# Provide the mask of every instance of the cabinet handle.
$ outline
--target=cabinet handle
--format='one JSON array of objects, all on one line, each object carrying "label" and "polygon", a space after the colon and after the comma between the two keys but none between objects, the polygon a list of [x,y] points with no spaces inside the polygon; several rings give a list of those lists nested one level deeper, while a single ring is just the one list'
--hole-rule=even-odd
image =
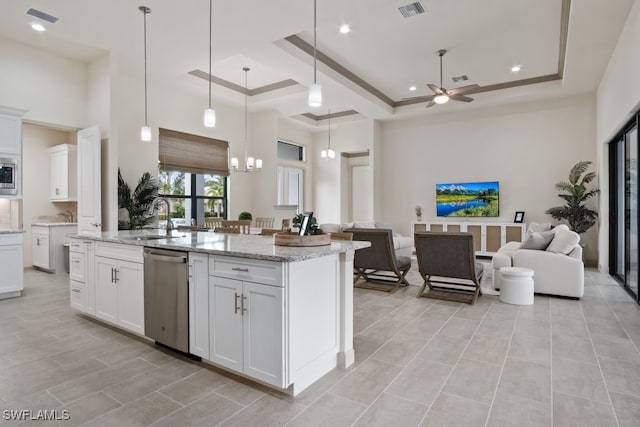
[{"label": "cabinet handle", "polygon": [[59,188],[56,188],[56,195],[59,195],[60,193]]},{"label": "cabinet handle", "polygon": [[72,260],[73,263],[80,263],[80,260],[76,259]]},{"label": "cabinet handle", "polygon": [[72,244],[69,246],[74,247],[80,247],[80,244]]},{"label": "cabinet handle", "polygon": [[72,289],[72,293],[73,292],[79,293],[81,291],[78,289]]},{"label": "cabinet handle", "polygon": [[114,270],[115,275],[114,273],[114,283],[116,283],[117,284],[119,280],[118,275],[119,271],[116,267]]},{"label": "cabinet handle", "polygon": [[239,295],[236,291],[235,295],[234,310],[234,314],[238,314],[237,313],[240,308],[239,306],[238,308],[238,298],[242,295]]},{"label": "cabinet handle", "polygon": [[111,268],[111,283],[114,283],[114,268]]},{"label": "cabinet handle", "polygon": [[249,270],[248,268],[234,267],[232,269],[233,271],[244,272],[248,272]]},{"label": "cabinet handle", "polygon": [[36,238],[37,244],[37,246],[40,246],[40,239],[38,238]]},{"label": "cabinet handle", "polygon": [[101,223],[91,223],[90,225],[94,226],[95,227],[101,227]]},{"label": "cabinet handle", "polygon": [[243,316],[245,311],[246,313],[247,309],[245,307],[245,300],[248,298],[244,296],[242,296],[241,305],[242,314]]}]

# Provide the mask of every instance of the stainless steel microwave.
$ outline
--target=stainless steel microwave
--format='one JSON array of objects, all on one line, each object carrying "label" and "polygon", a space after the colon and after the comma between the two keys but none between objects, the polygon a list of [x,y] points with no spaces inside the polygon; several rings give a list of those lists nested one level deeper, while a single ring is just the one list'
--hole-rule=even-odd
[{"label": "stainless steel microwave", "polygon": [[18,169],[19,165],[19,160],[16,158],[0,158],[0,195],[17,195],[19,186],[18,181],[19,177],[19,173]]}]

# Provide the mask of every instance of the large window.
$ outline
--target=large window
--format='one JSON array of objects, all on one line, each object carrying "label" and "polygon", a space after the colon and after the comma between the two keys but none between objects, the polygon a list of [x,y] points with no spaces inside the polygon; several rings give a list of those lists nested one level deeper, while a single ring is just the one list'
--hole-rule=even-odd
[{"label": "large window", "polygon": [[305,155],[305,147],[301,145],[280,140],[277,143],[278,166],[277,169],[277,199],[276,204],[282,206],[297,206],[297,211],[303,211],[304,195]]},{"label": "large window", "polygon": [[205,227],[205,218],[213,217],[226,218],[227,206],[227,178],[229,174],[228,161],[228,142],[191,134],[160,128],[159,133],[159,159],[160,163],[159,182],[159,194],[169,200],[171,207],[171,212],[166,212],[166,206],[160,204],[160,225],[164,226],[169,216],[176,225],[195,225],[199,227]]},{"label": "large window", "polygon": [[[190,225],[194,223],[199,227],[204,227],[206,218],[213,217],[226,218],[227,204],[227,182],[226,177],[207,174],[195,174],[176,171],[159,171],[159,194],[169,200],[171,207],[170,215],[174,225]],[[165,226],[167,217],[166,206],[159,204],[161,226]]]},{"label": "large window", "polygon": [[640,256],[639,249],[638,226],[640,222],[640,212],[638,208],[638,126],[640,115],[636,115],[627,125],[623,131],[610,143],[609,155],[610,167],[610,272],[614,277],[618,278],[623,286],[640,302],[639,281],[639,264]]}]

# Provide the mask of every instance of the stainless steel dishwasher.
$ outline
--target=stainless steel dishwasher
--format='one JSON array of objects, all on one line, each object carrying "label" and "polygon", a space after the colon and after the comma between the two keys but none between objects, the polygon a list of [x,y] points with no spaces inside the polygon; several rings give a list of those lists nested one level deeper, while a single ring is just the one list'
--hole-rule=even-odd
[{"label": "stainless steel dishwasher", "polygon": [[158,343],[185,353],[189,353],[189,321],[188,298],[188,253],[184,252],[151,248],[144,248],[144,309],[145,335]]}]

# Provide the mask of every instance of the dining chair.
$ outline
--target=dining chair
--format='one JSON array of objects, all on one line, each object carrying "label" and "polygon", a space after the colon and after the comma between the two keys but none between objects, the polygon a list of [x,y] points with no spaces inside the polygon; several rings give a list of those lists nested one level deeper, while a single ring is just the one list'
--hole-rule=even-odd
[{"label": "dining chair", "polygon": [[221,227],[231,227],[239,229],[239,234],[250,234],[251,220],[221,220]]},{"label": "dining chair", "polygon": [[266,217],[255,217],[253,221],[253,227],[258,228],[265,228],[269,229],[273,228],[274,220],[274,218]]},{"label": "dining chair", "polygon": [[236,227],[231,227],[219,226],[214,229],[214,232],[218,233],[235,234],[240,234],[240,228]]}]

